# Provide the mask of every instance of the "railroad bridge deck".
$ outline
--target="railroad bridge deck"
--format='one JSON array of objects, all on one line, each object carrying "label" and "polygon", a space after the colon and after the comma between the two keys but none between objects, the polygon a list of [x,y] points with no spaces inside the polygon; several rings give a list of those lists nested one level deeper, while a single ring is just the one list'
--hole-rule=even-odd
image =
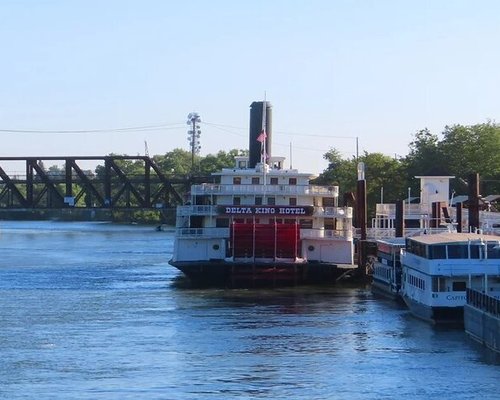
[{"label": "railroad bridge deck", "polygon": [[[75,208],[136,209],[154,209],[171,208],[183,203],[183,194],[195,179],[194,177],[177,177],[165,174],[155,162],[147,156],[121,156],[108,156],[40,157],[0,157],[0,209],[52,209]],[[25,165],[25,174],[13,173],[6,167],[15,163]],[[47,170],[43,166],[49,163],[58,163],[64,166],[56,172]],[[81,163],[91,163],[97,165],[95,172],[84,168]]]}]

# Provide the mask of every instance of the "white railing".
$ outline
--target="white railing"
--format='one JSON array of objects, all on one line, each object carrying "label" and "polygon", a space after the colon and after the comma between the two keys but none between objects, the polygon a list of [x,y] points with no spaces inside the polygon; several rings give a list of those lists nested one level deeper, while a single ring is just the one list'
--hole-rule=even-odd
[{"label": "white railing", "polygon": [[[395,237],[395,228],[367,228],[367,239],[386,239]],[[447,228],[405,228],[403,233],[405,237],[419,236],[425,234],[435,234],[449,231],[450,230]],[[360,229],[356,229],[356,237],[361,237]]]},{"label": "white railing", "polygon": [[314,207],[314,216],[320,217],[333,218],[353,218],[353,211],[352,207]]},{"label": "white railing", "polygon": [[177,228],[176,231],[176,236],[185,238],[189,237],[198,238],[224,238],[229,237],[229,228]]},{"label": "white railing", "polygon": [[[186,238],[228,238],[230,235],[230,228],[176,228],[176,236]],[[301,239],[341,239],[352,238],[352,232],[348,230],[336,230],[314,229],[300,229],[300,235]]]},{"label": "white railing", "polygon": [[[426,233],[441,232],[456,229],[457,220],[455,207],[448,207],[450,219],[452,223],[446,223],[443,215],[434,220],[429,212],[428,207],[420,204],[405,204],[404,215],[405,219],[420,220],[420,228],[412,229],[405,229],[405,236],[412,232],[416,232],[420,234],[426,231]],[[395,204],[376,204],[376,217],[372,219],[372,229],[379,231],[374,237],[394,237],[395,217]],[[500,235],[500,212],[480,211],[479,216],[480,228],[483,233],[496,235]],[[466,230],[468,226],[468,208],[462,209],[462,231]],[[440,228],[431,228],[434,222],[441,225]]]},{"label": "white railing", "polygon": [[[425,215],[429,215],[429,207],[421,204],[411,204],[403,203],[404,211],[405,216]],[[376,216],[385,216],[394,217],[396,212],[396,204],[392,203],[376,204]]]},{"label": "white railing", "polygon": [[339,193],[337,186],[328,187],[309,185],[232,185],[212,184],[192,185],[191,192],[192,195],[265,195],[263,194],[270,195],[322,195],[334,197],[338,197]]},{"label": "white railing", "polygon": [[300,229],[300,238],[303,239],[348,239],[352,238],[352,230],[338,230],[316,229]]},{"label": "white railing", "polygon": [[190,215],[198,216],[217,215],[217,206],[209,205],[187,205],[185,206],[177,206],[177,216],[192,216]]}]

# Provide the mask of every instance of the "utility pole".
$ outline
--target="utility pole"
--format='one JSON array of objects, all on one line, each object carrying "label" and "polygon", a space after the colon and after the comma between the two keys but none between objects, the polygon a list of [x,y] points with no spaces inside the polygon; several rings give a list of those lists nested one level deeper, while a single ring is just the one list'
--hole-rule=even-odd
[{"label": "utility pole", "polygon": [[200,139],[201,131],[199,123],[202,121],[198,113],[193,112],[188,115],[187,125],[191,128],[188,131],[188,139],[191,149],[191,173],[194,174],[194,164],[195,154],[199,154],[200,148],[201,150]]}]

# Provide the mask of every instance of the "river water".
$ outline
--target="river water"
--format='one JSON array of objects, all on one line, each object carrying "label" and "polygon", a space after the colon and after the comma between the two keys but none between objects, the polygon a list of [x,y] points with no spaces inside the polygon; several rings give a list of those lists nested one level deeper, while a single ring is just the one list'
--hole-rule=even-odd
[{"label": "river water", "polygon": [[368,287],[352,286],[238,290],[208,289],[191,289],[178,271],[167,264],[173,248],[173,232],[156,232],[153,228],[103,223],[0,222],[0,399],[361,399],[498,399],[500,394],[500,359],[472,341],[459,329],[438,329],[411,317],[402,306],[372,296]]}]

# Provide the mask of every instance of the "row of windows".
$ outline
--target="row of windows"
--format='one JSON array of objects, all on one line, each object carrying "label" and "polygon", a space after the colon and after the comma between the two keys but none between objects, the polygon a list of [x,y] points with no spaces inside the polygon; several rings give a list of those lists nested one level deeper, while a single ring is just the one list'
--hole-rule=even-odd
[{"label": "row of windows", "polygon": [[[266,198],[267,202],[267,205],[276,205],[276,198],[274,197],[268,197]],[[297,198],[293,197],[289,197],[289,205],[292,206],[296,206],[297,204]],[[255,205],[262,205],[263,201],[263,197],[258,196],[256,197],[255,198]],[[236,205],[241,205],[241,197],[235,196],[233,199],[233,204]]]},{"label": "row of windows", "polygon": [[405,279],[407,283],[418,288],[422,290],[425,290],[425,281],[422,279],[411,274],[406,274],[406,275]]},{"label": "row of windows", "polygon": [[[294,219],[290,219],[284,218],[286,219],[275,218],[277,219],[270,219],[269,222],[271,224],[277,223],[278,224],[294,224],[298,221]],[[230,218],[221,218],[216,218],[216,227],[221,228],[230,227]],[[254,218],[256,219],[250,218],[245,219],[243,218],[234,218],[232,222],[239,223],[256,223],[256,224],[260,223],[260,218]],[[313,223],[311,219],[300,219],[298,222],[300,227],[306,229],[312,229]]]},{"label": "row of windows", "polygon": [[488,243],[486,246],[474,243],[466,243],[458,245],[446,245],[442,244],[426,245],[411,240],[407,240],[407,252],[429,259],[483,259],[487,258],[492,259],[500,259],[500,247],[495,243]]},{"label": "row of windows", "polygon": [[[251,184],[253,185],[257,185],[261,184],[261,178],[259,177],[252,177],[251,180]],[[233,177],[233,184],[236,185],[240,185],[242,181],[242,177]],[[288,184],[291,185],[297,185],[297,178],[290,178],[292,177],[288,178]],[[278,178],[276,177],[271,177],[270,180],[270,184],[273,185],[278,185]]]}]

